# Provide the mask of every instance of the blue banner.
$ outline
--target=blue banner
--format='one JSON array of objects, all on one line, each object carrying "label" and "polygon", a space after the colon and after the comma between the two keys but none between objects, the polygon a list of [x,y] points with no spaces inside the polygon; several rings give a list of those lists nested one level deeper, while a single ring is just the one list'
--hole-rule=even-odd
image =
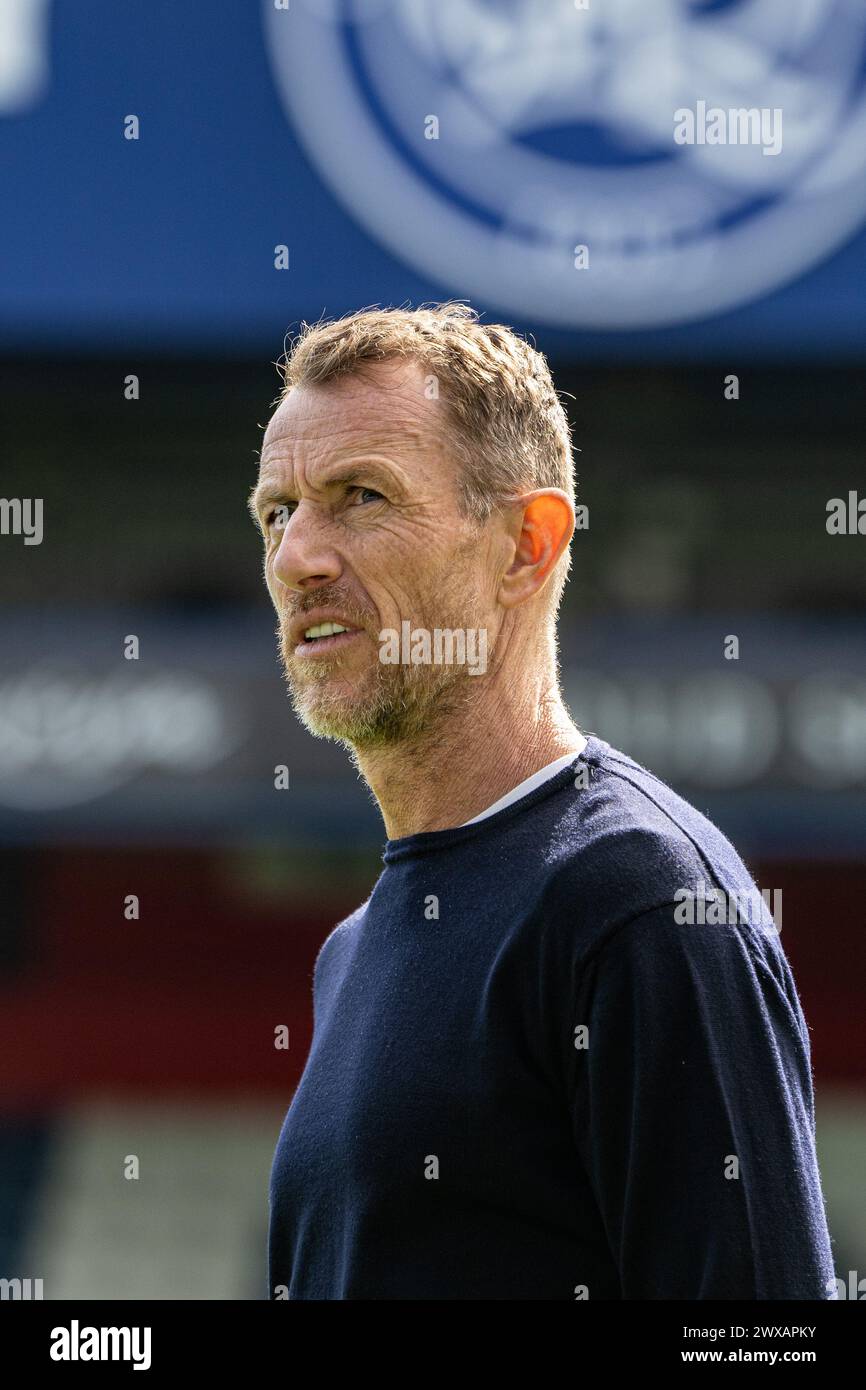
[{"label": "blue banner", "polygon": [[861,0],[655,0],[652,6],[619,0],[287,0],[183,5],[170,0],[0,0],[0,159],[5,198],[0,237],[0,350],[106,348],[276,351],[289,324],[364,306],[456,296],[541,337],[547,350],[563,354],[619,357],[859,355],[866,345],[866,90],[866,11]]}]

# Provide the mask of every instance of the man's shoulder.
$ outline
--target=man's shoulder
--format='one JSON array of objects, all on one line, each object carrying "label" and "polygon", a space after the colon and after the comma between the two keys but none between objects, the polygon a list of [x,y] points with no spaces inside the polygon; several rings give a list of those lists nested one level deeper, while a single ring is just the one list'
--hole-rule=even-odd
[{"label": "man's shoulder", "polygon": [[582,759],[586,773],[575,776],[575,792],[560,802],[548,847],[544,905],[548,913],[560,908],[573,920],[575,912],[591,927],[604,931],[666,904],[677,901],[677,895],[702,883],[736,893],[755,887],[748,870],[726,835],[703,813],[662,780],[626,754],[599,739],[592,739]]},{"label": "man's shoulder", "polygon": [[317,976],[326,960],[334,958],[347,946],[351,944],[359,929],[369,901],[369,898],[334,927],[326,937],[319,949],[314,966],[314,975]]}]

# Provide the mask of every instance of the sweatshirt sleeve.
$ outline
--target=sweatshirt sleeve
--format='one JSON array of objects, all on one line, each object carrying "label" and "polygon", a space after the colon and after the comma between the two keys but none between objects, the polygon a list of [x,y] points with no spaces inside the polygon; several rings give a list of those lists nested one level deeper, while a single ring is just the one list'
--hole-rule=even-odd
[{"label": "sweatshirt sleeve", "polygon": [[671,903],[645,913],[620,927],[581,967],[576,983],[568,1076],[576,1144],[592,1185],[626,1299],[746,1300],[817,1299],[836,1297],[831,1254],[814,1143],[814,1116],[808,1035],[790,969],[776,932],[750,925],[679,925]]}]

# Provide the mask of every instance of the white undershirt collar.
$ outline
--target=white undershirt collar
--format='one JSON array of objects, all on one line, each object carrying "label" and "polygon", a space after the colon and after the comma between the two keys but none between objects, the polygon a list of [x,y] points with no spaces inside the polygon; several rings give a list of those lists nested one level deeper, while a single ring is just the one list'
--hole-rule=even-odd
[{"label": "white undershirt collar", "polygon": [[585,750],[587,740],[582,736],[581,746],[558,758],[527,778],[479,814],[463,824],[470,825],[482,820],[506,807],[534,790],[567,766]]}]

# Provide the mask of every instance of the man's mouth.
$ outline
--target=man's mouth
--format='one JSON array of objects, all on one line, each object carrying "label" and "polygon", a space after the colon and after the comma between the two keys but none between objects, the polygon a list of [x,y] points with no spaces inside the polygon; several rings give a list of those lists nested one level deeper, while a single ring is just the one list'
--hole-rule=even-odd
[{"label": "man's mouth", "polygon": [[305,657],[328,653],[348,644],[361,635],[360,630],[348,628],[342,624],[329,621],[313,625],[303,631],[302,640],[295,646],[295,655]]}]

